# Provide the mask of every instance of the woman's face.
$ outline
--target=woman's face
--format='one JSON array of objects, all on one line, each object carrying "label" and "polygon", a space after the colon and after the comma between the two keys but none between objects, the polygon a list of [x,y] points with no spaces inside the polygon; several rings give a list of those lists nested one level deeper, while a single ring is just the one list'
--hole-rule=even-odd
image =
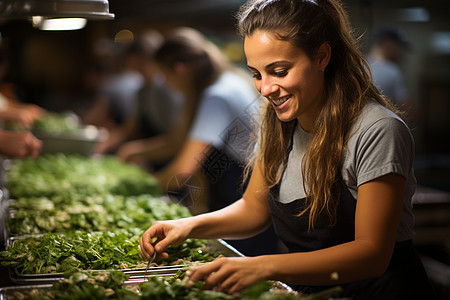
[{"label": "woman's face", "polygon": [[285,122],[297,119],[304,130],[311,131],[315,119],[322,104],[322,98],[324,86],[324,75],[323,68],[318,61],[311,60],[301,48],[296,47],[289,42],[280,40],[270,32],[258,30],[251,35],[245,38],[244,46],[248,67],[253,74],[255,85],[258,91],[271,102],[280,120]]}]

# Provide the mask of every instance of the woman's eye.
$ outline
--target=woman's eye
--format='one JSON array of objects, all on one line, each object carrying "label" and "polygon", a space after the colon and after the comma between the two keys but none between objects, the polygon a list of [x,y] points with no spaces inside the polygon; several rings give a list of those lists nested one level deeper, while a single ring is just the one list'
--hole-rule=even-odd
[{"label": "woman's eye", "polygon": [[258,73],[253,73],[252,76],[254,79],[259,79],[257,80],[261,79],[261,75]]},{"label": "woman's eye", "polygon": [[274,75],[280,77],[287,75],[287,70],[277,70],[279,71],[274,71]]}]

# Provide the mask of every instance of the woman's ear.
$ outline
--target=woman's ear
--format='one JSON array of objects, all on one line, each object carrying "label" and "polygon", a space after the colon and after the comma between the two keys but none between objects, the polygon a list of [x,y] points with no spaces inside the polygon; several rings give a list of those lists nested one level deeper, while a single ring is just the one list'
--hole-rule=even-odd
[{"label": "woman's ear", "polygon": [[317,52],[317,61],[318,67],[320,71],[324,71],[325,69],[328,65],[330,61],[331,57],[331,47],[328,42],[324,42],[319,48]]}]

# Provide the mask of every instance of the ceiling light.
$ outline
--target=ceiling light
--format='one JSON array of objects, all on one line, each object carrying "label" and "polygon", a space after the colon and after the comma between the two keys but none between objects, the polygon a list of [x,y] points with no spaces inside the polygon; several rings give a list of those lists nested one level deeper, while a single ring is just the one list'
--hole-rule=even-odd
[{"label": "ceiling light", "polygon": [[0,2],[0,18],[30,18],[34,16],[40,16],[46,18],[76,18],[99,19],[113,19],[115,15],[109,12],[109,4],[107,0],[4,0]]},{"label": "ceiling light", "polygon": [[42,30],[51,31],[74,30],[76,30],[84,28],[88,20],[84,18],[55,18],[47,19],[40,17],[33,17],[32,20],[33,26]]}]

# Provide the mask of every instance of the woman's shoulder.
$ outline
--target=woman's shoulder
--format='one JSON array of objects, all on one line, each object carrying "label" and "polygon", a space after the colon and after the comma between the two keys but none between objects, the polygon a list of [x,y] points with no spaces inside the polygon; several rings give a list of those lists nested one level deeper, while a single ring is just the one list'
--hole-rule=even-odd
[{"label": "woman's shoulder", "polygon": [[380,127],[384,127],[392,125],[397,125],[393,127],[398,127],[403,128],[409,131],[409,129],[405,122],[397,115],[391,110],[376,102],[372,101],[365,105],[361,112],[352,129],[353,133],[359,132],[363,132],[372,128]]}]

